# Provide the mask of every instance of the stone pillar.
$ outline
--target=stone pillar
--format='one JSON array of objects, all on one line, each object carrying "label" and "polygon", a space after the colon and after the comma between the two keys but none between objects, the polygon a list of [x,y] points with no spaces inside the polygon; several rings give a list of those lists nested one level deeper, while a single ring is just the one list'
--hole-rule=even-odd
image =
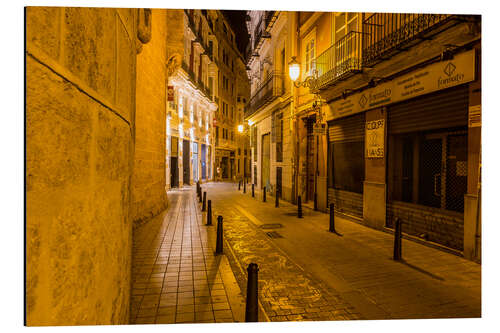
[{"label": "stone pillar", "polygon": [[[384,107],[365,112],[365,121],[367,122],[382,119],[385,125],[384,134],[384,156],[380,158],[368,158],[365,152],[365,180],[363,183],[363,215],[364,223],[376,229],[381,229],[385,226],[386,216],[386,194],[387,190],[386,179],[387,140],[387,115]],[[366,151],[366,142],[365,149]]]}]

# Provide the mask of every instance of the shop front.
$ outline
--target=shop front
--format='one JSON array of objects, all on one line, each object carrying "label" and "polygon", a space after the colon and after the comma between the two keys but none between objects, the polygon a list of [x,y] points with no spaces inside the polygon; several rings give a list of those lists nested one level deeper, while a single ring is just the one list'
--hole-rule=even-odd
[{"label": "shop front", "polygon": [[328,203],[334,203],[336,211],[359,219],[365,224],[378,229],[393,228],[397,217],[403,222],[403,230],[405,234],[458,251],[464,251],[464,236],[468,227],[479,224],[471,212],[467,197],[478,193],[470,181],[470,176],[477,177],[477,160],[471,168],[472,155],[471,150],[477,151],[478,143],[470,138],[472,112],[478,108],[471,98],[472,87],[479,85],[476,81],[476,49],[454,55],[453,59],[438,61],[331,103],[327,117],[329,149],[328,170]]}]

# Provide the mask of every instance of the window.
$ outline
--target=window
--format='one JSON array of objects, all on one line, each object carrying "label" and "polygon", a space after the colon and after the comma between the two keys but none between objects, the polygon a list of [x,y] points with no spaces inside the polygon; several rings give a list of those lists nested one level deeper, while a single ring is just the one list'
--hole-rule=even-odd
[{"label": "window", "polygon": [[[336,13],[334,17],[334,24],[335,28],[334,35],[334,42],[336,46],[335,55],[336,53],[336,66],[340,65],[341,60],[339,54],[344,56],[341,58],[346,58],[346,54],[351,57],[359,52],[359,48],[356,44],[355,36],[349,34],[350,32],[357,31],[358,23],[358,13]],[[349,36],[345,38],[345,36]]]},{"label": "window", "polygon": [[315,43],[316,31],[314,28],[304,39],[304,47],[303,51],[304,57],[303,61],[305,65],[304,70],[304,77],[305,77],[312,74],[313,69],[315,69],[314,62],[316,53],[315,50]]}]

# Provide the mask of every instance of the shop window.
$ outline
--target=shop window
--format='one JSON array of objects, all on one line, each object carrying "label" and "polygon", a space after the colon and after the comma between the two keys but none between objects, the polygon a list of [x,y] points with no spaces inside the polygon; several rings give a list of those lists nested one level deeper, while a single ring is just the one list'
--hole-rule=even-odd
[{"label": "shop window", "polygon": [[329,187],[341,190],[358,193],[363,193],[363,185],[365,168],[364,157],[364,142],[334,142],[330,144],[329,169],[328,171]]},{"label": "shop window", "polygon": [[464,212],[464,196],[467,190],[467,138],[466,129],[461,130],[453,130],[413,133],[401,135],[393,135],[389,137],[389,200],[408,202],[438,208],[460,212]]}]

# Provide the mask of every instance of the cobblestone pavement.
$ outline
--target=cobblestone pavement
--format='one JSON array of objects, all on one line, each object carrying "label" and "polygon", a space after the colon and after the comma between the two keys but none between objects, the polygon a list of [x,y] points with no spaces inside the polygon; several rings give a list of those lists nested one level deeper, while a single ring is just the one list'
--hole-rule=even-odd
[{"label": "cobblestone pavement", "polygon": [[[231,253],[230,260],[241,288],[246,288],[245,268],[252,262],[259,264],[259,301],[269,321],[303,321],[310,320],[321,321],[363,319],[359,312],[340,296],[336,290],[329,288],[318,280],[314,278],[292,260],[271,241],[265,231],[252,224],[235,206],[235,201],[229,200],[216,200],[214,207],[214,216],[222,215],[224,219],[224,237],[228,244],[227,250]],[[227,187],[227,184],[219,183],[214,186]],[[203,185],[211,190],[213,185]]]},{"label": "cobblestone pavement", "polygon": [[241,288],[246,288],[245,268],[251,261],[259,264],[259,295],[261,304],[271,321],[296,320],[388,319],[419,318],[469,318],[481,316],[481,265],[449,253],[403,239],[403,262],[392,261],[393,235],[372,229],[336,215],[337,234],[328,233],[329,215],[304,208],[304,219],[296,218],[297,207],[281,200],[279,209],[274,207],[274,198],[270,196],[265,204],[258,191],[252,199],[250,186],[245,194],[238,190],[238,185],[230,183],[209,183],[203,185],[213,203],[214,215],[223,215],[228,256]]},{"label": "cobblestone pavement", "polygon": [[212,227],[204,227],[193,187],[169,192],[169,207],[167,211],[134,230],[133,266],[132,271],[133,278],[130,323],[135,324],[148,324],[238,322],[244,321],[244,299],[225,256],[214,256],[214,242],[215,232]]}]

